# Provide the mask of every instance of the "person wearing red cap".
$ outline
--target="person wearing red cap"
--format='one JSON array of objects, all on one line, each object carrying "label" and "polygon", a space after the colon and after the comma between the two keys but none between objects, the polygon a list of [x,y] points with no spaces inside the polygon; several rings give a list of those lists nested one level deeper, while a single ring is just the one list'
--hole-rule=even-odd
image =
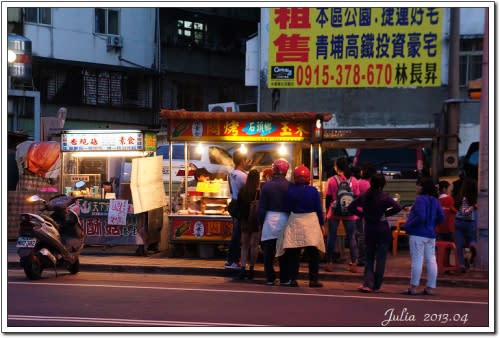
[{"label": "person wearing red cap", "polygon": [[303,164],[296,167],[293,172],[294,184],[290,185],[286,198],[286,209],[290,214],[287,224],[282,237],[278,240],[277,249],[277,257],[284,254],[288,256],[288,272],[290,279],[281,285],[294,286],[298,286],[297,279],[299,270],[301,249],[303,249],[309,260],[309,287],[321,287],[324,285],[319,282],[319,259],[320,251],[324,253],[325,249],[323,234],[321,226],[324,222],[323,210],[321,204],[320,195],[317,189],[310,185],[310,169]]},{"label": "person wearing red cap", "polygon": [[[280,237],[288,219],[288,213],[285,209],[286,195],[290,183],[285,177],[289,167],[288,161],[281,159],[277,159],[272,166],[272,177],[270,181],[264,183],[261,190],[259,202],[259,223],[262,224],[261,245],[263,251],[264,269],[266,280],[266,285],[275,285],[276,274],[273,266],[276,252],[276,246],[277,238]],[[286,257],[283,256],[279,258],[280,272],[280,280],[283,284],[289,280],[287,269]]]}]

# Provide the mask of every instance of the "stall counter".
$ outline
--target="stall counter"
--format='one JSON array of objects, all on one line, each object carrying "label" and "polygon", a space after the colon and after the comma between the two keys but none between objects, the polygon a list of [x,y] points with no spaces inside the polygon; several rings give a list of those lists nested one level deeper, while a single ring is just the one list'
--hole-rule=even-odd
[{"label": "stall counter", "polygon": [[193,242],[216,243],[225,243],[229,242],[231,238],[233,225],[231,216],[219,215],[184,215],[177,214],[169,216],[169,238],[172,243],[181,242]]}]

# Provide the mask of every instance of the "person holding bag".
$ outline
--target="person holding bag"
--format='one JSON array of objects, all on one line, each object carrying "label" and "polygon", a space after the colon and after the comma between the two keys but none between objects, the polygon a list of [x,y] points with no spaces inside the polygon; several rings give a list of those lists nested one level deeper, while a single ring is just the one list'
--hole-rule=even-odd
[{"label": "person holding bag", "polygon": [[435,241],[436,235],[435,230],[435,226],[444,221],[444,214],[437,197],[437,189],[431,177],[418,178],[416,185],[417,198],[411,208],[409,215],[404,227],[409,236],[409,242],[411,261],[411,277],[409,289],[403,293],[410,295],[416,295],[420,281],[424,260],[426,265],[427,275],[426,286],[423,293],[427,295],[432,295],[436,287],[437,275],[437,265],[435,253]]},{"label": "person holding bag", "polygon": [[[355,233],[357,225],[357,216],[350,214],[340,214],[336,212],[336,207],[340,200],[339,191],[340,193],[340,185],[347,182],[353,198],[360,196],[358,180],[352,175],[349,168],[347,158],[343,157],[337,159],[334,166],[336,174],[328,179],[327,184],[327,188],[325,200],[327,215],[328,230],[327,243],[326,262],[325,271],[329,272],[333,272],[333,263],[334,253],[337,237],[337,231],[341,220],[346,232],[349,245],[350,258],[348,270],[353,273],[357,271],[356,267],[358,255],[357,243],[355,237]],[[344,246],[342,242],[340,250],[344,250]]]},{"label": "person holding bag", "polygon": [[[254,169],[249,172],[245,185],[239,190],[237,203],[240,214],[240,219],[239,217],[241,236],[241,269],[236,279],[241,280],[246,279],[253,280],[254,274],[254,266],[256,262],[258,254],[258,249],[260,238],[260,229],[261,227],[258,221],[258,209],[259,195],[260,175],[258,171]],[[249,269],[246,270],[247,257],[250,250]]]},{"label": "person holding bag", "polygon": [[[229,174],[228,181],[231,193],[231,199],[237,201],[240,188],[245,184],[247,178],[247,174],[245,170],[248,160],[245,154],[237,150],[233,155],[233,161],[236,168]],[[240,228],[238,215],[232,215],[233,226],[231,239],[229,245],[228,255],[225,264],[226,269],[241,269],[240,261]],[[232,203],[237,205],[237,203],[233,202]]]}]

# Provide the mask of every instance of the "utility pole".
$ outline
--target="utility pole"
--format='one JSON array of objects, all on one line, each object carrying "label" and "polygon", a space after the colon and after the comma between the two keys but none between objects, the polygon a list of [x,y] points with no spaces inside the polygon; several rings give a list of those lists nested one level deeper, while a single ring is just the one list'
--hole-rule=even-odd
[{"label": "utility pole", "polygon": [[[448,79],[449,93],[448,104],[446,112],[446,149],[447,153],[453,153],[458,159],[459,122],[460,106],[459,97],[460,99],[459,78],[459,48],[460,34],[459,30],[460,26],[460,8],[454,7],[450,9],[449,64]],[[451,168],[447,174],[447,175],[452,175],[457,174],[457,168]]]},{"label": "utility pole", "polygon": [[478,250],[477,265],[480,270],[488,270],[489,264],[489,170],[489,108],[488,104],[489,98],[489,19],[489,9],[485,7],[485,13],[483,43],[482,72],[482,79],[480,105],[480,132],[478,180],[478,217],[477,221],[478,235]]}]

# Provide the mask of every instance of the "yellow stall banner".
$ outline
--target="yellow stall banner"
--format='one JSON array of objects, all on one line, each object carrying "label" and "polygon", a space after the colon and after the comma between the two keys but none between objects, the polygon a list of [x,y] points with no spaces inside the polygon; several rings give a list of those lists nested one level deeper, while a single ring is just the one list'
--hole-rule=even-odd
[{"label": "yellow stall banner", "polygon": [[268,88],[318,88],[431,87],[441,87],[441,64],[443,32],[442,31],[445,8],[410,8],[406,7],[354,8],[273,8],[269,10],[269,49]]}]

